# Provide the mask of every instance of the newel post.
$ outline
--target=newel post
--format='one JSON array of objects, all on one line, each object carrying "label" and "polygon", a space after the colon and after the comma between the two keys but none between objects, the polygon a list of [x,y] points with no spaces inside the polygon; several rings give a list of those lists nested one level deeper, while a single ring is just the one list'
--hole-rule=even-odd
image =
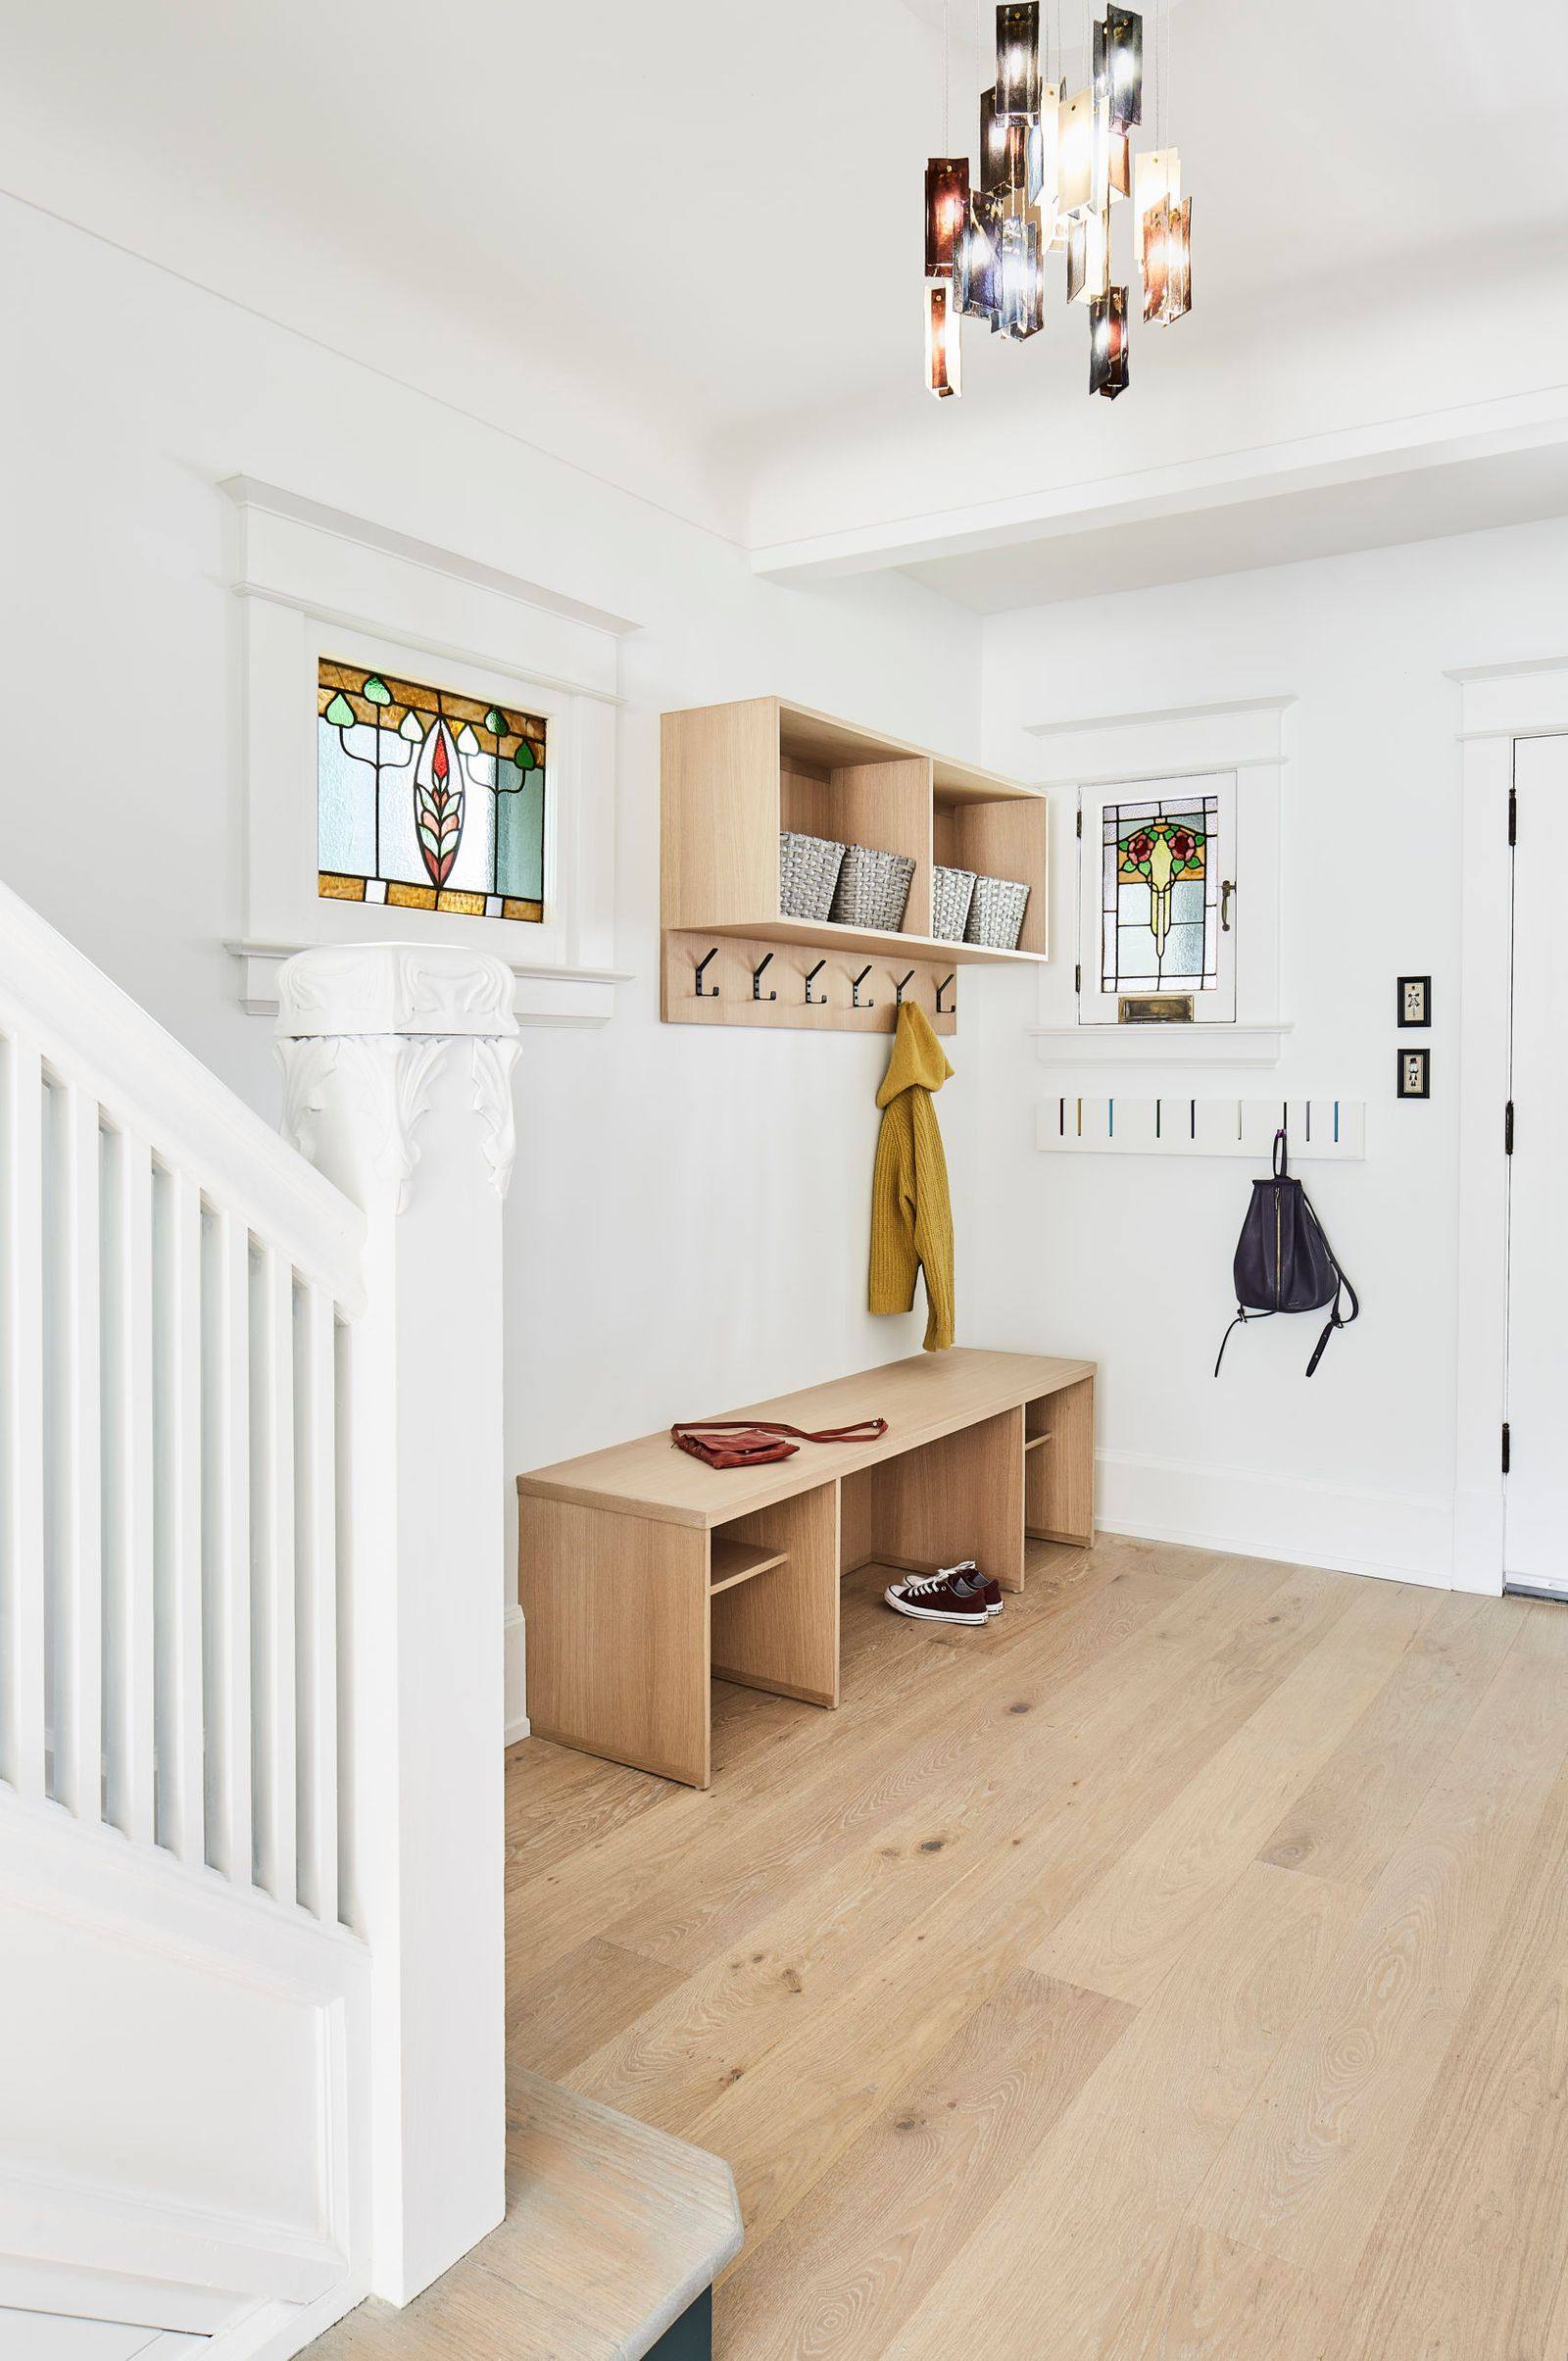
[{"label": "newel post", "polygon": [[347,1915],[372,1948],[371,2161],[374,2291],[406,2302],[502,2219],[505,2208],[504,1696],[503,1637],[502,1212],[515,1147],[510,1082],[517,1051],[513,973],[500,959],[459,947],[380,945],[306,950],[280,968],[278,1028],[286,1136],[367,1213],[366,1311],[349,1327],[341,1678],[345,1717]]}]

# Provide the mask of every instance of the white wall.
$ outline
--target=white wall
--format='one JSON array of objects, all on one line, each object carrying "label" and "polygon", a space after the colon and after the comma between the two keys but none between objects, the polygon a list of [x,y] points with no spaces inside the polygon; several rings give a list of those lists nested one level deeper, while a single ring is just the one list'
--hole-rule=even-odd
[{"label": "white wall", "polygon": [[[507,1423],[513,1470],[920,1348],[920,1319],[872,1320],[862,1306],[875,1093],[886,1048],[858,1037],[664,1027],[658,1021],[658,714],[665,708],[773,691],[961,755],[977,751],[979,622],[900,579],[806,596],[756,582],[739,548],[571,468],[512,438],[9,200],[0,202],[0,272],[12,364],[0,388],[6,561],[0,591],[7,756],[0,770],[0,874],[270,1117],[278,1105],[269,1020],[243,1015],[224,940],[239,934],[236,617],[220,584],[221,478],[248,472],[640,621],[624,650],[618,964],[635,971],[606,1031],[527,1033],[517,1082],[520,1151],[509,1210]],[[975,1093],[961,1038],[943,1103],[963,1235]],[[961,1248],[960,1324],[977,1335]]]},{"label": "white wall", "polygon": [[[1237,1332],[1217,1383],[1209,1372],[1233,1301],[1229,1267],[1249,1195],[1250,1169],[1232,1160],[1054,1156],[1033,1147],[1035,1103],[1084,1086],[1085,1068],[1047,1067],[1022,1030],[1034,1015],[1030,983],[1012,979],[988,996],[981,1019],[983,1146],[974,1236],[986,1335],[1000,1345],[1053,1344],[1101,1361],[1102,1518],[1108,1526],[1442,1582],[1449,1575],[1456,1369],[1459,793],[1458,692],[1444,668],[1562,654],[1568,635],[1568,523],[1554,522],[1008,615],[986,626],[986,761],[1039,777],[1043,747],[1020,724],[1291,693],[1284,816],[1284,1013],[1296,1026],[1277,1069],[1187,1068],[1126,1076],[1129,1092],[1363,1097],[1368,1103],[1366,1163],[1302,1166],[1302,1178],[1365,1303],[1361,1324],[1335,1340],[1309,1385],[1302,1374],[1319,1324],[1309,1315]],[[1434,974],[1433,1095],[1427,1104],[1394,1101],[1396,975]],[[1057,812],[1057,950],[1072,958],[1070,815]]]}]

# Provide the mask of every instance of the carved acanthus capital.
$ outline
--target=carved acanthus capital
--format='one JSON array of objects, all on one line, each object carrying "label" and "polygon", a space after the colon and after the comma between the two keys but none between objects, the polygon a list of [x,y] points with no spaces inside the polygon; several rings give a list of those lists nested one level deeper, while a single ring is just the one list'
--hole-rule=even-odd
[{"label": "carved acanthus capital", "polygon": [[448,1059],[464,1059],[472,1083],[470,1106],[481,1121],[486,1168],[499,1197],[506,1197],[516,1147],[510,1079],[519,1051],[511,971],[500,959],[456,946],[367,945],[322,947],[298,954],[280,969],[276,1051],[284,1077],[283,1133],[310,1160],[319,1162],[318,1144],[327,1111],[361,1134],[363,1164],[396,1189],[398,1210],[408,1206],[410,1179],[419,1158],[419,1125],[429,1113],[437,1076]]}]

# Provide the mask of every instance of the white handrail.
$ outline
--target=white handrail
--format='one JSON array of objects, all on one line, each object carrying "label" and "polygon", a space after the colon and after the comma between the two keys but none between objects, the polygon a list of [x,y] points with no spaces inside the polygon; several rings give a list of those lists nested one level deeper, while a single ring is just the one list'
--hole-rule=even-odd
[{"label": "white handrail", "polygon": [[163,1165],[187,1175],[208,1200],[243,1215],[251,1232],[286,1247],[296,1267],[323,1286],[350,1311],[362,1309],[360,1258],[366,1231],[362,1212],[172,1036],[10,889],[0,883],[0,1031],[32,1040],[53,1069],[93,1096],[113,1128],[148,1139]]},{"label": "white handrail", "polygon": [[337,1697],[345,1690],[339,1618],[339,1443],[353,1359],[337,1346],[340,1327],[363,1309],[364,1213],[12,892],[0,886],[0,1784],[25,1802],[54,1808],[331,1925],[341,1894]]}]

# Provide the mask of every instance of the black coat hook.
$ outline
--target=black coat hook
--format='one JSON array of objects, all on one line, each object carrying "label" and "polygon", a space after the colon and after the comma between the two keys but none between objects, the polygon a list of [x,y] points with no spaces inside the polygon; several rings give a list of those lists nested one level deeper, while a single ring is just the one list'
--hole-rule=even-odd
[{"label": "black coat hook", "polygon": [[826,995],[819,998],[812,993],[812,983],[825,964],[825,956],[805,976],[805,1005],[826,1005]]},{"label": "black coat hook", "polygon": [[761,989],[761,977],[766,967],[772,960],[774,955],[770,950],[752,971],[753,996],[755,1001],[777,1001],[777,989],[771,989],[764,995]]},{"label": "black coat hook", "polygon": [[906,973],[904,978],[896,983],[896,1007],[902,1006],[904,995],[915,972],[912,967]]},{"label": "black coat hook", "polygon": [[852,979],[853,1006],[858,1008],[863,1007],[867,1008],[874,1007],[874,1002],[869,998],[862,1002],[860,995],[860,988],[872,968],[869,960],[858,976]]},{"label": "black coat hook", "polygon": [[950,976],[936,986],[936,998],[935,1002],[936,1011],[938,1015],[951,1012],[943,1008],[943,993],[956,982],[956,972],[950,972]]},{"label": "black coat hook", "polygon": [[697,997],[718,997],[718,989],[716,985],[710,988],[705,987],[704,980],[705,971],[716,955],[717,948],[715,945],[695,967],[695,991]]}]

